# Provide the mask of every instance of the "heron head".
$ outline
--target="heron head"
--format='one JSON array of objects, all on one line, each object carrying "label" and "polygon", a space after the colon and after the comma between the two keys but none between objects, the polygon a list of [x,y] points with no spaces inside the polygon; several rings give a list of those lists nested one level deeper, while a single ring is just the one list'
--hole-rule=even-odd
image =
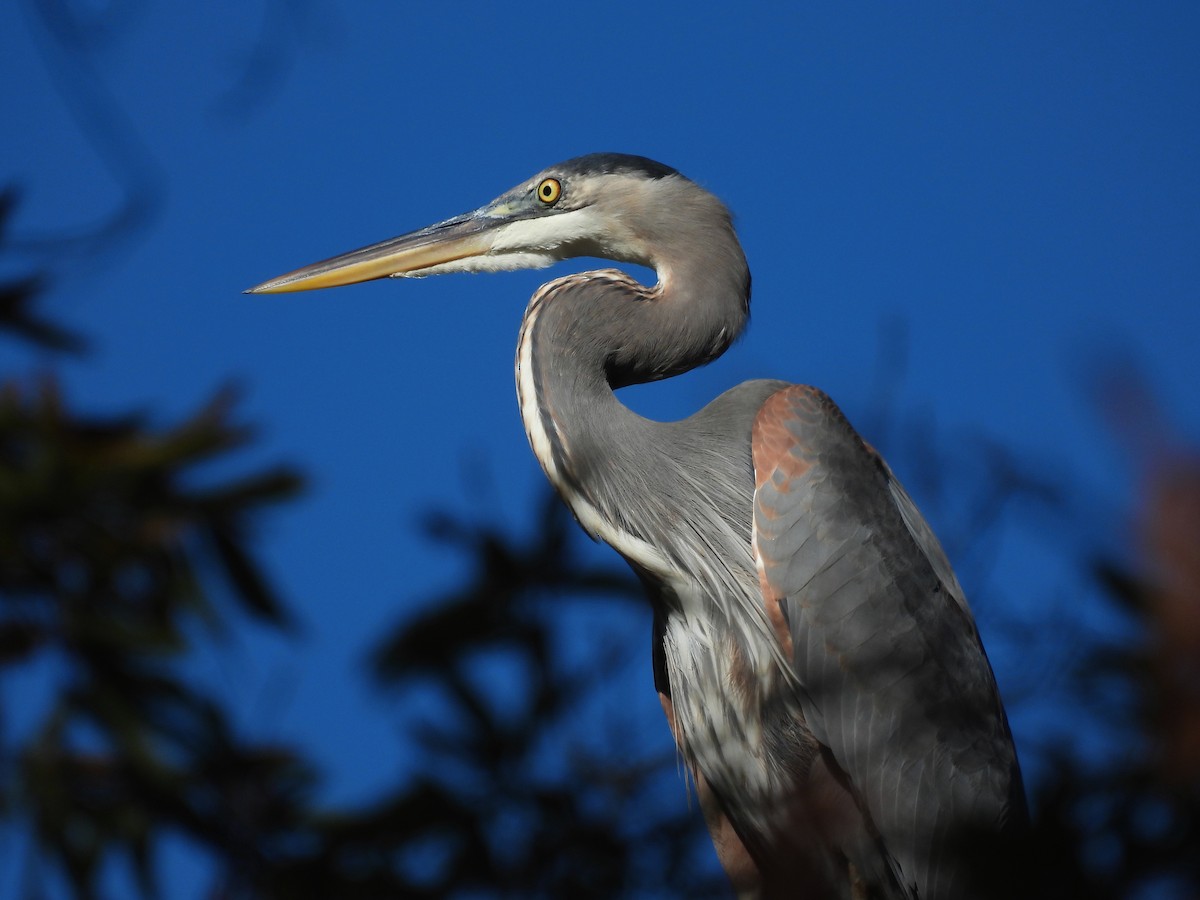
[{"label": "heron head", "polygon": [[673,169],[643,157],[602,152],[575,158],[548,168],[477,209],[427,227],[295,270],[252,288],[248,293],[277,293],[337,286],[387,277],[417,277],[454,272],[501,271],[544,267],[568,257],[593,256],[656,268],[665,247],[696,222],[695,205],[715,206],[717,217],[730,229],[728,214],[718,200]]}]

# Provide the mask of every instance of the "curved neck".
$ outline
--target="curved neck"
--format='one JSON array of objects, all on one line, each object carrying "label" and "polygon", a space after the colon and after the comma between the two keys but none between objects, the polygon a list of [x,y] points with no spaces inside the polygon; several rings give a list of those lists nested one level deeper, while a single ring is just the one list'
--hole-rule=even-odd
[{"label": "curved neck", "polygon": [[[690,252],[677,252],[668,244],[653,260],[660,277],[658,285],[648,289],[620,271],[604,270],[567,276],[544,285],[533,295],[523,320],[517,355],[517,383],[522,416],[532,448],[551,481],[583,522],[585,503],[610,523],[620,510],[598,501],[593,490],[597,479],[606,483],[608,496],[638,468],[636,456],[653,448],[647,429],[653,425],[634,414],[615,398],[613,389],[677,375],[718,358],[742,331],[748,318],[750,277],[742,250],[728,225],[697,236],[697,243],[676,245]],[[599,536],[599,529],[584,525]]]},{"label": "curved neck", "polygon": [[[531,339],[537,344],[532,361],[553,357],[553,373],[572,372],[572,382],[580,376],[602,372],[610,389],[667,378],[705,364],[719,357],[744,329],[749,314],[750,276],[746,258],[721,206],[717,217],[708,210],[695,210],[686,227],[676,229],[671,242],[659,244],[649,262],[658,273],[658,284],[649,289],[618,270],[604,270],[567,276],[545,284],[531,299],[522,328],[522,340]],[[562,386],[539,378],[541,390],[558,392]]]}]

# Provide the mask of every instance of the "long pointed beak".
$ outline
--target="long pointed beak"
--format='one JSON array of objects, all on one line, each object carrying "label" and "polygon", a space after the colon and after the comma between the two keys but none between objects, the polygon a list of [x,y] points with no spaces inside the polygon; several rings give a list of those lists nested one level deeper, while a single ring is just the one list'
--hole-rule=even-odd
[{"label": "long pointed beak", "polygon": [[486,254],[492,249],[495,227],[504,221],[474,212],[438,223],[408,234],[378,243],[309,265],[267,281],[245,292],[258,294],[303,291],[351,284],[397,275],[418,275],[435,266]]}]

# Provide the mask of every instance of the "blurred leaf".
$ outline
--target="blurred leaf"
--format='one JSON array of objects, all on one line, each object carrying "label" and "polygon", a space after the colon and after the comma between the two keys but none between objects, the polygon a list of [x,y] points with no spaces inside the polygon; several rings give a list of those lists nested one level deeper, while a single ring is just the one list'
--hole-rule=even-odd
[{"label": "blurred leaf", "polygon": [[86,350],[86,343],[79,335],[35,313],[32,308],[34,300],[43,287],[42,278],[37,276],[0,284],[0,328],[43,349],[79,354]]},{"label": "blurred leaf", "polygon": [[41,626],[30,622],[7,621],[0,623],[0,666],[22,661],[32,654],[39,648],[52,639]]},{"label": "blurred leaf", "polygon": [[[80,354],[86,349],[86,344],[80,336],[36,313],[33,302],[44,292],[44,278],[37,275],[0,283],[0,329],[43,349]],[[8,234],[10,222],[14,217],[19,198],[18,191],[12,186],[0,191],[0,243]]]},{"label": "blurred leaf", "polygon": [[1107,560],[1099,560],[1093,563],[1093,569],[1102,585],[1112,598],[1119,601],[1130,611],[1145,615],[1147,598],[1150,592],[1149,586],[1141,579],[1122,567]]},{"label": "blurred leaf", "polygon": [[211,540],[225,573],[235,588],[235,595],[244,609],[261,620],[280,627],[287,626],[291,620],[280,601],[263,578],[255,563],[248,555],[242,543],[231,531],[230,527],[217,524],[210,532]]}]

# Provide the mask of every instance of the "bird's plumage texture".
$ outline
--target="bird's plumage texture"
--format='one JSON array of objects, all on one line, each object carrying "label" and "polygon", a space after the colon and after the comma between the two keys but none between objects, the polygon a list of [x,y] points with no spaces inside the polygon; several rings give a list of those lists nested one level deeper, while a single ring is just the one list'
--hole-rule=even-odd
[{"label": "bird's plumage texture", "polygon": [[767,604],[779,604],[785,622],[806,725],[846,776],[880,834],[899,881],[925,900],[971,896],[959,842],[996,834],[1025,816],[1020,776],[1000,698],[972,618],[940,545],[886,465],[857,435],[831,401],[816,389],[796,386],[772,395],[755,420],[754,451],[757,487],[754,503],[754,537]]}]

